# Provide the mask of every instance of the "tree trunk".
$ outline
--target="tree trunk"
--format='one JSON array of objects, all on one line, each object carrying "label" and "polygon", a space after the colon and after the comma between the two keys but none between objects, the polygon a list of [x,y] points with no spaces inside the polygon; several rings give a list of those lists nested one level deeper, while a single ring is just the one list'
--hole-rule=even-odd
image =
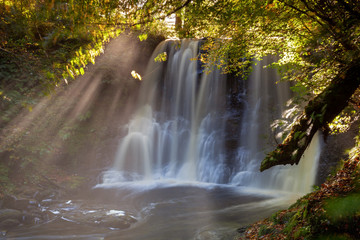
[{"label": "tree trunk", "polygon": [[180,31],[182,28],[182,22],[181,15],[178,13],[176,13],[175,22],[175,29],[176,31]]},{"label": "tree trunk", "polygon": [[263,171],[275,165],[298,164],[305,150],[310,143],[314,135],[318,130],[326,127],[347,105],[349,100],[360,84],[360,59],[356,59],[350,66],[336,76],[325,90],[311,101],[307,105],[289,134],[282,144],[279,144],[275,150],[267,154],[260,167],[260,171]]}]

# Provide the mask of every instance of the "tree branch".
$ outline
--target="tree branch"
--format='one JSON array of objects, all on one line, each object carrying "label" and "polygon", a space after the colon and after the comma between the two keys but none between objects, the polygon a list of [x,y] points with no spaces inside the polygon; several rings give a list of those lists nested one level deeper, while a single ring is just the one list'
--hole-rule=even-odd
[{"label": "tree branch", "polygon": [[177,12],[188,5],[189,4],[190,4],[192,0],[187,0],[185,3],[178,7],[173,10],[167,14],[167,15],[163,18],[168,17],[173,14]]},{"label": "tree branch", "polygon": [[279,144],[275,150],[269,153],[261,163],[260,171],[263,171],[275,165],[298,164],[305,150],[311,141],[316,132],[326,127],[348,104],[351,97],[360,84],[360,59],[355,59],[348,68],[338,74],[324,91],[311,101],[308,104],[304,111],[298,119],[297,123],[293,126],[291,131],[282,144]]}]

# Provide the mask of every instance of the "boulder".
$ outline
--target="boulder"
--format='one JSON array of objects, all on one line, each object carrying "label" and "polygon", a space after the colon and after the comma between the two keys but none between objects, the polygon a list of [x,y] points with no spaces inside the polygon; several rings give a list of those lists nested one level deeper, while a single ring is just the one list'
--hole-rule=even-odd
[{"label": "boulder", "polygon": [[0,229],[8,229],[16,227],[20,225],[21,224],[19,220],[15,219],[7,219],[5,220],[0,222]]},{"label": "boulder", "polygon": [[56,199],[58,194],[58,192],[52,189],[44,189],[46,190],[39,191],[34,194],[34,198],[38,201],[40,202],[45,199]]},{"label": "boulder", "polygon": [[4,197],[3,201],[2,208],[14,209],[23,211],[26,210],[36,208],[38,207],[38,203],[35,199],[19,198],[14,196],[8,195]]},{"label": "boulder", "polygon": [[94,221],[95,225],[102,227],[113,228],[121,229],[125,229],[130,227],[132,223],[136,222],[137,221],[133,218],[129,216],[124,216],[120,217],[114,216],[105,216],[101,218]]},{"label": "boulder", "polygon": [[21,221],[22,217],[23,217],[23,213],[21,211],[14,209],[0,209],[0,222],[1,222],[8,219],[12,219],[16,220]]}]

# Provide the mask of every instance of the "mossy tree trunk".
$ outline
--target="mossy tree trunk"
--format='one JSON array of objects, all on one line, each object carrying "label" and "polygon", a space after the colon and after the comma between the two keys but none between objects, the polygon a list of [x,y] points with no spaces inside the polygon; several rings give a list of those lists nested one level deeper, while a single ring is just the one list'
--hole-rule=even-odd
[{"label": "mossy tree trunk", "polygon": [[275,165],[298,164],[305,150],[310,143],[313,137],[318,130],[326,127],[348,104],[349,100],[359,86],[360,84],[360,59],[356,59],[346,68],[335,77],[327,88],[315,98],[309,102],[286,138],[283,143],[278,145],[276,149],[268,154],[262,162],[260,167],[260,171],[263,171]]}]

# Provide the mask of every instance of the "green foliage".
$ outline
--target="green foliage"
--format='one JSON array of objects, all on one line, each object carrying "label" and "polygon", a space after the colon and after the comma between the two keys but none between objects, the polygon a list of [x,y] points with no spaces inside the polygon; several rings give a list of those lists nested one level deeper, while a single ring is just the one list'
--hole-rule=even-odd
[{"label": "green foliage", "polygon": [[143,41],[147,39],[148,38],[148,34],[144,33],[145,34],[140,34],[138,37],[140,41]]},{"label": "green foliage", "polygon": [[316,191],[320,190],[320,186],[316,185],[313,185],[312,187],[312,191]]},{"label": "green foliage", "polygon": [[159,54],[155,57],[154,61],[157,62],[165,62],[167,59],[167,54],[168,53],[164,52]]},{"label": "green foliage", "polygon": [[295,131],[294,138],[294,139],[299,140],[301,140],[306,134],[306,132],[297,131],[296,133]]},{"label": "green foliage", "polygon": [[306,240],[311,233],[311,229],[310,226],[305,226],[307,227],[301,227],[297,229],[296,230],[293,235],[294,239],[302,239],[305,238]]},{"label": "green foliage", "polygon": [[324,208],[328,217],[334,222],[339,221],[346,219],[354,218],[355,216],[360,215],[360,194],[358,193],[354,193],[343,197],[331,199],[328,200],[325,205]]},{"label": "green foliage", "polygon": [[263,236],[273,232],[274,230],[274,229],[265,225],[261,225],[259,231],[259,236]]},{"label": "green foliage", "polygon": [[289,213],[288,217],[289,217],[288,221],[286,221],[285,227],[283,230],[284,233],[289,234],[295,229],[296,229],[296,226],[300,225],[299,223],[304,219],[306,219],[307,215],[306,206],[308,205],[305,205],[297,210],[297,211],[291,213],[291,214]]},{"label": "green foliage", "polygon": [[302,84],[301,82],[297,82],[296,84],[290,87],[290,88],[295,94],[295,100],[297,103],[301,103],[303,101],[307,100],[309,97],[309,89]]},{"label": "green foliage", "polygon": [[294,88],[302,97],[309,94],[319,94],[331,81],[338,74],[359,55],[358,43],[360,36],[360,22],[359,17],[360,11],[357,1],[333,1],[329,2],[319,1],[292,1],[284,0],[266,1],[254,0],[240,1],[236,0],[224,1],[184,1],[178,0],[168,2],[168,7],[160,7],[162,2],[148,1],[139,15],[143,17],[146,11],[147,19],[168,13],[169,9],[176,9],[183,4],[186,9],[180,9],[177,13],[183,20],[182,26],[178,31],[180,37],[208,38],[207,44],[203,46],[206,53],[201,56],[203,62],[216,63],[224,67],[227,73],[235,69],[246,69],[247,63],[243,63],[240,59],[257,59],[270,54],[279,56],[279,61],[272,65],[278,69],[284,79],[297,81]]},{"label": "green foliage", "polygon": [[[329,128],[330,132],[334,134],[347,132],[346,131],[349,129],[351,123],[356,119],[358,114],[357,107],[357,106],[350,105],[347,107],[336,117],[334,119],[330,124],[329,122]],[[356,101],[356,99],[353,100]]]},{"label": "green foliage", "polygon": [[292,220],[292,218],[295,214],[295,212],[292,212],[290,211],[283,214],[280,216],[280,212],[278,212],[272,215],[270,219],[275,225],[278,224],[283,224],[288,223],[291,218]]},{"label": "green foliage", "polygon": [[119,35],[125,29],[118,23],[125,19],[118,10],[115,1],[108,1],[108,5],[100,1],[85,0],[75,1],[65,1],[58,0],[46,1],[25,0],[27,1],[3,1],[0,7],[1,12],[0,31],[1,35],[0,52],[0,89],[2,93],[0,105],[3,121],[8,122],[21,107],[27,107],[31,110],[32,103],[27,102],[36,97],[40,89],[43,95],[48,95],[59,85],[85,73],[85,66],[90,63],[95,63],[95,57],[101,54],[104,46],[110,39]]}]

